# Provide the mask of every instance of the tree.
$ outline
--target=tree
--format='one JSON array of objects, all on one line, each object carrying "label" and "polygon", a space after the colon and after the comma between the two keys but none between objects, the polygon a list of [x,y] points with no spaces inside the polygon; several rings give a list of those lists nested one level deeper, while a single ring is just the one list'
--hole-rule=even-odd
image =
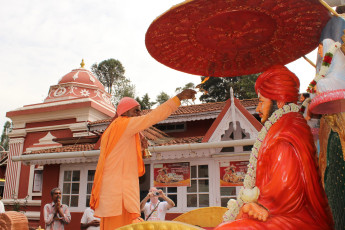
[{"label": "tree", "polygon": [[[234,96],[239,99],[248,99],[253,98],[257,96],[254,88],[256,79],[261,74],[254,74],[250,75],[247,75],[235,77],[211,77],[204,83],[199,88],[204,91],[204,95],[201,95],[199,99],[203,102],[216,102],[225,101],[230,98],[230,88],[232,87],[234,92]],[[205,76],[200,79],[205,80]]]},{"label": "tree", "polygon": [[143,99],[141,99],[138,97],[136,97],[136,99],[140,105],[142,110],[149,109],[151,109],[152,106],[158,102],[151,102],[149,97],[147,93],[141,98]]},{"label": "tree", "polygon": [[124,76],[125,70],[120,61],[111,58],[103,61],[98,64],[96,63],[91,66],[91,69],[93,73],[105,87],[108,93],[112,94],[111,100],[114,105],[117,105],[119,101],[122,97],[130,97],[135,98],[135,86],[131,82],[131,81]]},{"label": "tree", "polygon": [[[175,91],[177,93],[179,93],[186,89],[194,89],[196,88],[194,84],[195,83],[190,82],[186,84],[184,85],[186,86],[176,88]],[[183,100],[182,99],[181,104],[184,105],[194,104],[194,100],[193,98],[192,102],[189,100]]]},{"label": "tree", "polygon": [[164,103],[165,102],[170,99],[170,96],[166,93],[162,91],[158,96],[157,94],[156,100],[160,105]]},{"label": "tree", "polygon": [[185,85],[186,86],[176,88],[175,91],[177,93],[179,93],[186,89],[195,89],[195,87],[194,83],[190,82]]},{"label": "tree", "polygon": [[112,94],[113,90],[113,86],[115,82],[123,78],[124,78],[124,76],[125,70],[120,61],[110,58],[112,59],[105,60],[101,62],[98,64],[96,63],[91,66],[92,71],[103,85],[104,85],[108,92],[108,93]]},{"label": "tree", "polygon": [[115,81],[113,86],[112,87],[112,96],[111,100],[114,105],[117,105],[121,98],[125,97],[129,97],[134,98],[135,96],[135,87],[131,82],[130,80],[124,77],[125,78],[118,79]]},{"label": "tree", "polygon": [[[10,121],[6,121],[3,128],[3,132],[2,132],[0,145],[4,148],[5,151],[8,151],[9,147],[9,140],[8,133],[11,132],[12,128],[12,123]],[[4,151],[3,150],[0,146],[0,151]]]}]

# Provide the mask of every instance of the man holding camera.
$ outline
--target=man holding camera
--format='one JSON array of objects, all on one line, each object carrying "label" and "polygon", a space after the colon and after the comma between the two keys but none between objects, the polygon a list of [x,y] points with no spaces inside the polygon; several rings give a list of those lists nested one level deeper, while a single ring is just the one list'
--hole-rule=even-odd
[{"label": "man holding camera", "polygon": [[[148,195],[141,201],[140,206],[141,211],[144,212],[146,221],[164,221],[167,210],[168,210],[176,205],[175,204],[171,199],[166,196],[165,195],[162,190],[157,190],[157,188],[153,187],[149,190],[149,191]],[[163,199],[165,201],[159,201],[159,197]],[[150,202],[146,202],[149,200],[150,198]]]}]

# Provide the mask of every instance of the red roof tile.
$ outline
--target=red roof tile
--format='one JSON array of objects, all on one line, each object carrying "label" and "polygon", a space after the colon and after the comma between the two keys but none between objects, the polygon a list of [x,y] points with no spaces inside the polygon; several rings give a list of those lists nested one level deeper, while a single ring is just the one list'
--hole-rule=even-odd
[{"label": "red roof tile", "polygon": [[250,107],[255,106],[256,108],[257,104],[258,106],[259,100],[258,98],[253,98],[251,99],[246,99],[240,100],[240,102],[243,106],[243,107],[247,108],[245,107]]},{"label": "red roof tile", "polygon": [[[89,151],[94,150],[95,144],[95,143],[91,144],[81,144],[71,145],[55,148],[45,149],[33,151],[29,153],[25,153],[22,155],[38,154],[49,153],[70,152],[85,151]],[[196,137],[188,137],[172,139],[169,138],[165,140],[167,141],[161,141],[163,142],[158,144],[155,146],[170,145],[180,144],[195,143],[201,143],[203,136],[198,136]]]},{"label": "red roof tile", "polygon": [[187,137],[179,138],[175,138],[165,143],[160,144],[156,144],[160,146],[167,145],[173,145],[182,144],[197,143],[201,143],[203,138],[203,136],[198,136],[194,137]]},{"label": "red roof tile", "polygon": [[87,123],[90,125],[105,123],[110,123],[113,119],[114,118],[111,118],[107,119],[99,120],[92,122]]},{"label": "red roof tile", "polygon": [[94,149],[95,143],[91,144],[81,144],[71,145],[55,148],[45,149],[33,151],[29,153],[24,153],[23,155],[35,154],[48,153],[68,152],[85,151],[89,151]]},{"label": "red roof tile", "polygon": [[[206,103],[193,105],[181,106],[176,111],[172,113],[172,115],[176,115],[191,114],[205,112],[213,111],[222,110],[225,104],[225,102],[216,102],[212,103]],[[142,114],[146,114],[151,111],[151,109],[149,110],[144,110],[143,109]]]},{"label": "red roof tile", "polygon": [[[143,132],[144,136],[155,143],[156,146],[165,145],[185,144],[190,143],[201,143],[203,136],[176,138],[168,137],[170,136],[154,127],[151,127]],[[205,103],[201,104],[184,106],[180,106],[177,111],[171,115],[176,115],[191,114],[205,112],[221,110],[224,108],[226,102],[217,102],[213,103]],[[33,154],[48,153],[63,152],[86,151],[94,150],[96,144],[81,144],[69,145],[57,148],[45,149],[29,152],[31,153],[23,153],[26,154]],[[258,97],[253,99],[246,99],[240,101],[243,106],[246,107],[256,106],[258,103]],[[114,119],[110,118],[110,119],[99,120],[94,122],[90,122],[89,125],[105,123],[105,124],[109,123]],[[143,114],[147,113],[152,110],[144,110]]]},{"label": "red roof tile", "polygon": [[[222,110],[225,105],[226,102],[215,102],[213,103],[205,103],[193,105],[184,106],[180,106],[177,111],[176,111],[171,115],[176,115],[191,114],[205,112],[213,111]],[[257,106],[258,102],[258,98],[254,98],[252,99],[248,99],[240,100],[241,104],[245,107]],[[90,122],[89,125],[112,122],[112,118],[109,119],[101,120],[93,122]],[[142,114],[146,114],[152,110],[150,109],[146,110],[142,110]]]}]

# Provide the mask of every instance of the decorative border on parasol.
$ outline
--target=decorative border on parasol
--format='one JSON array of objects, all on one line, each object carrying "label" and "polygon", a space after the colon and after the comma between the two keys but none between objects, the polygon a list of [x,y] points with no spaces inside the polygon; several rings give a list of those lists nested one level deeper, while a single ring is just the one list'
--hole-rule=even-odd
[{"label": "decorative border on parasol", "polygon": [[197,75],[222,77],[239,76],[261,72],[273,65],[278,64],[284,65],[310,52],[317,47],[322,29],[329,19],[330,15],[326,8],[321,5],[317,0],[218,0],[188,0],[170,9],[155,20],[147,30],[145,43],[148,51],[157,61],[171,68],[184,72]]},{"label": "decorative border on parasol", "polygon": [[338,89],[340,90],[327,91],[319,94],[315,97],[313,98],[311,103],[310,104],[308,109],[313,113],[316,114],[331,114],[343,112],[345,111],[345,89]]}]

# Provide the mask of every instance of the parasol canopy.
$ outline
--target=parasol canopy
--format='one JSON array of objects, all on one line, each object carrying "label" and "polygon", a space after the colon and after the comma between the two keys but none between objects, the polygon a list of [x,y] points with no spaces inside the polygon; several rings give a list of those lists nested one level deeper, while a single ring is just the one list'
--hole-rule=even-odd
[{"label": "parasol canopy", "polygon": [[316,0],[192,0],[188,0],[175,6],[157,18],[149,27],[146,34],[146,46],[149,53],[159,62],[171,68],[194,75],[224,77],[238,76],[262,72],[273,65],[279,64],[284,65],[297,59],[313,50],[317,47],[322,29],[330,18],[329,11]]},{"label": "parasol canopy", "polygon": [[315,97],[310,104],[308,109],[313,113],[316,114],[331,114],[340,113],[345,111],[345,89],[340,89],[338,90],[328,91],[320,94]]}]

